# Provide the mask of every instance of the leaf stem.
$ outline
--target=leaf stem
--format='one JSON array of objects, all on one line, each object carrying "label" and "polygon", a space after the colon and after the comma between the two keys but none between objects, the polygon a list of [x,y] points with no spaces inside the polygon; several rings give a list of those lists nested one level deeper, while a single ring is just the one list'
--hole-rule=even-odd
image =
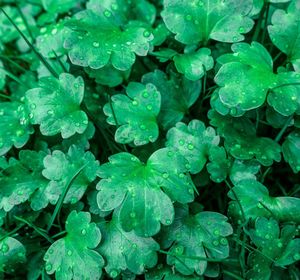
[{"label": "leaf stem", "polygon": [[54,77],[58,78],[58,74],[56,72],[47,61],[35,48],[26,37],[24,34],[14,22],[11,18],[5,11],[1,6],[0,9],[8,19],[24,40],[26,43],[38,58],[44,65],[48,70]]},{"label": "leaf stem", "polygon": [[223,269],[222,271],[224,274],[229,276],[235,279],[239,280],[243,280],[246,278],[243,278],[229,271]]},{"label": "leaf stem", "polygon": [[89,163],[88,161],[87,163],[80,167],[70,179],[66,185],[65,188],[58,201],[55,208],[50,220],[49,224],[47,228],[47,232],[49,232],[56,218],[56,217],[60,211],[63,204],[63,202],[71,186],[74,181],[82,171]]},{"label": "leaf stem", "polygon": [[233,188],[227,180],[225,180],[225,183],[226,185],[230,190],[233,194],[238,204],[241,211],[244,222],[245,224],[247,220],[246,217],[245,213],[239,199],[237,195],[233,189]]},{"label": "leaf stem", "polygon": [[20,217],[16,216],[14,216],[15,219],[26,224],[30,227],[34,229],[38,234],[45,238],[48,242],[52,243],[55,241],[50,237],[48,236],[46,232],[45,232],[41,229],[28,221]]}]

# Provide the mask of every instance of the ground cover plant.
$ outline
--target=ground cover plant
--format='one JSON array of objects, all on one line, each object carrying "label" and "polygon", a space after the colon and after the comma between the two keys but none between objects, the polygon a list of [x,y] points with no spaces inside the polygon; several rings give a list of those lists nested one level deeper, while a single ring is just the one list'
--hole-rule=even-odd
[{"label": "ground cover plant", "polygon": [[0,8],[0,279],[56,279],[60,280],[133,279],[159,280],[212,279],[262,280],[299,279],[300,239],[300,0],[30,0],[1,0]]}]

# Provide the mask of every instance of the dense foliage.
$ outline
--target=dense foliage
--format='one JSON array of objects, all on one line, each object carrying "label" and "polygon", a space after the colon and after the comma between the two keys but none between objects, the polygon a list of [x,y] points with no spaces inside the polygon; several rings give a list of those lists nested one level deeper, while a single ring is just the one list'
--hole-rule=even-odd
[{"label": "dense foliage", "polygon": [[1,0],[0,6],[0,279],[56,279],[60,280],[135,279],[158,280],[213,279],[261,280],[300,279],[300,239],[300,0]]}]

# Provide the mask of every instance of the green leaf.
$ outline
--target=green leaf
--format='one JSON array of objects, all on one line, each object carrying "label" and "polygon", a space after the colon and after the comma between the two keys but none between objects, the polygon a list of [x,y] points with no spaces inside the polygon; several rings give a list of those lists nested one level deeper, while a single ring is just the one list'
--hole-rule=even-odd
[{"label": "green leaf", "polygon": [[46,261],[45,269],[48,274],[53,274],[55,271],[55,279],[60,280],[83,279],[89,278],[92,279],[100,279],[102,272],[102,268],[104,265],[104,261],[101,255],[94,250],[100,242],[101,238],[101,234],[95,223],[91,223],[91,215],[87,212],[77,212],[74,210],[69,214],[66,223],[67,236],[56,241],[50,246],[43,259]]},{"label": "green leaf", "polygon": [[270,279],[273,270],[272,265],[281,266],[289,265],[300,260],[300,239],[293,239],[297,228],[293,225],[286,225],[280,230],[279,226],[276,220],[272,219],[269,220],[265,218],[258,218],[255,223],[255,229],[250,229],[249,233],[251,240],[259,250],[259,252],[255,251],[250,254],[249,259],[249,264],[251,268],[247,273],[247,279],[253,278],[254,279]]},{"label": "green leaf", "polygon": [[119,223],[118,218],[118,214],[115,214],[109,223],[101,223],[100,228],[103,235],[102,241],[98,250],[105,259],[106,263],[105,270],[113,279],[123,270],[128,269],[135,274],[141,274],[145,272],[145,269],[151,268],[157,264],[157,252],[160,248],[158,243],[151,238],[138,237],[134,232],[125,232]]},{"label": "green leaf", "polygon": [[28,107],[31,112],[30,116],[32,124],[39,124],[41,133],[44,135],[49,136],[55,135],[60,132],[63,138],[68,138],[77,133],[83,133],[87,127],[88,123],[87,115],[80,109],[80,105],[83,99],[84,93],[84,86],[83,79],[80,77],[76,78],[70,74],[64,73],[59,75],[59,79],[52,77],[44,77],[39,80],[39,87],[26,91],[26,102]]},{"label": "green leaf", "polygon": [[95,78],[96,82],[102,85],[106,85],[110,87],[114,87],[119,85],[123,83],[124,80],[127,80],[130,74],[130,70],[122,71],[115,69],[112,65],[108,64],[102,68],[98,69],[94,69],[87,67],[85,70],[89,76],[89,77],[94,78]]},{"label": "green leaf", "polygon": [[211,57],[211,53],[210,49],[206,48],[202,48],[197,51],[193,53],[181,54],[176,55],[173,59],[175,63],[175,66],[178,72],[184,74],[185,77],[190,80],[195,81],[199,80],[200,79],[204,76],[205,72],[210,70],[213,68],[214,64],[213,58]]},{"label": "green leaf", "polygon": [[253,25],[253,20],[246,15],[252,10],[252,1],[248,0],[243,1],[235,0],[225,1],[221,3],[216,0],[164,0],[164,9],[162,13],[162,16],[167,27],[171,32],[176,34],[175,38],[180,42],[186,44],[207,43],[208,40],[211,39],[223,42],[236,42],[244,40],[244,34],[250,31]]},{"label": "green leaf", "polygon": [[65,13],[69,11],[69,10],[82,2],[82,0],[61,0],[58,6],[56,0],[41,0],[43,7],[48,13],[56,14],[57,13]]},{"label": "green leaf", "polygon": [[298,173],[300,170],[300,135],[298,130],[295,130],[287,136],[285,140],[282,145],[282,149],[284,158],[286,162],[288,162],[292,169],[294,173]]},{"label": "green leaf", "polygon": [[72,145],[66,154],[59,150],[55,150],[52,154],[45,157],[44,160],[44,169],[42,172],[43,176],[50,180],[49,185],[45,191],[40,193],[41,197],[40,198],[45,204],[49,202],[53,204],[57,203],[59,197],[63,192],[72,177],[77,173],[80,168],[85,165],[83,169],[73,182],[65,198],[64,203],[69,203],[73,204],[77,202],[81,199],[90,183],[96,178],[96,174],[99,166],[99,162],[95,160],[94,155],[90,152],[84,152],[84,150]]},{"label": "green leaf", "polygon": [[271,56],[265,48],[260,44],[252,41],[251,45],[244,43],[233,44],[232,47],[233,54],[226,54],[219,57],[218,62],[222,65],[214,79],[219,88],[217,92],[221,102],[227,108],[234,110],[248,111],[262,106],[265,102],[268,94],[268,102],[276,111],[285,116],[290,115],[299,110],[300,88],[294,83],[299,83],[300,74],[293,72],[273,73],[273,64]]},{"label": "green leaf", "polygon": [[7,237],[5,238],[0,240],[0,271],[2,271],[10,273],[14,273],[17,265],[26,261],[26,250],[23,244],[16,239],[11,237]]},{"label": "green leaf", "polygon": [[246,160],[248,161],[235,160],[232,165],[230,171],[230,179],[234,185],[241,181],[247,179],[251,179],[256,180],[256,175],[259,171],[261,166],[260,165],[257,160]]},{"label": "green leaf", "polygon": [[59,56],[66,54],[66,51],[63,46],[64,41],[65,37],[69,31],[64,25],[66,21],[61,21],[57,23],[43,27],[40,29],[41,35],[39,35],[36,39],[37,50],[46,58],[56,58],[56,55]]},{"label": "green leaf", "polygon": [[217,183],[219,183],[225,180],[230,170],[231,165],[231,161],[227,158],[226,150],[222,147],[214,146],[210,148],[209,153],[209,163],[207,163],[207,170],[210,175],[211,180]]},{"label": "green leaf", "polygon": [[124,0],[105,0],[101,1],[95,0],[89,0],[87,4],[87,8],[100,14],[111,15],[118,23],[125,24],[130,20],[135,20],[151,24],[154,22],[156,15],[156,10],[154,5],[150,3],[146,0],[130,0],[132,1]]},{"label": "green leaf", "polygon": [[196,101],[200,95],[201,85],[200,81],[195,81],[197,82],[190,81],[179,75],[172,74],[168,77],[165,73],[159,70],[156,70],[153,72],[145,74],[142,78],[142,83],[146,84],[150,83],[154,84],[161,95],[161,110],[158,116],[158,123],[161,124],[164,129],[168,129],[175,125],[177,122],[181,121],[184,116],[188,111],[188,110]]},{"label": "green leaf", "polygon": [[207,160],[209,153],[210,148],[219,144],[219,136],[216,136],[215,130],[211,127],[206,128],[203,122],[197,120],[193,120],[187,125],[181,122],[177,123],[175,127],[170,129],[167,134],[167,139],[166,146],[174,148],[180,152],[186,159],[190,165],[190,172],[193,174],[200,172],[203,168]]},{"label": "green leaf", "polygon": [[[279,221],[286,222],[292,222],[299,223],[300,219],[299,211],[300,203],[300,199],[295,197],[291,197],[287,196],[283,197],[271,197],[267,188],[259,182],[252,179],[247,179],[240,181],[233,187],[233,192],[231,190],[228,195],[232,200],[229,205],[229,216],[234,217],[235,220],[239,220],[242,214],[239,205],[236,200],[236,197],[237,196],[247,219],[251,218],[255,219],[257,217],[267,217],[265,218],[273,217]],[[234,192],[237,195],[236,196],[233,193]]]},{"label": "green leaf", "polygon": [[233,230],[231,226],[227,221],[227,217],[215,212],[204,211],[194,215],[190,215],[187,206],[183,206],[177,209],[174,223],[170,226],[165,228],[163,232],[163,246],[167,247],[171,246],[167,259],[167,264],[175,266],[176,270],[185,275],[192,275],[194,272],[199,275],[203,275],[207,266],[206,258],[219,259],[224,259],[228,257],[229,253],[229,246],[226,237],[232,234]]},{"label": "green leaf", "polygon": [[222,116],[212,110],[207,114],[211,121],[210,120],[211,125],[217,127],[217,131],[219,135],[225,139],[225,147],[228,153],[229,153],[235,158],[241,160],[248,160],[256,158],[258,162],[265,166],[270,166],[275,161],[279,162],[281,158],[281,149],[280,145],[273,140],[269,138],[265,137],[256,137],[256,130],[254,124],[248,118],[244,117],[236,118],[228,116]]},{"label": "green leaf", "polygon": [[136,55],[143,56],[147,55],[150,47],[150,42],[154,37],[148,30],[143,27],[136,26],[133,24],[121,25],[108,9],[101,13],[95,13],[90,10],[84,10],[74,15],[73,19],[67,25],[71,30],[65,41],[64,46],[68,51],[70,59],[73,64],[85,67],[89,66],[90,68],[97,69],[102,68],[110,62],[117,69],[123,71],[130,69],[135,61]]},{"label": "green leaf", "polygon": [[0,208],[4,209],[7,212],[12,210],[15,206],[25,202],[29,200],[33,196],[31,203],[31,207],[35,210],[40,210],[39,201],[35,201],[35,192],[37,189],[37,192],[46,188],[49,182],[41,175],[42,165],[43,158],[47,155],[43,152],[38,152],[26,150],[22,150],[19,154],[19,161],[13,158],[10,158],[9,164],[2,172],[0,176]]},{"label": "green leaf", "polygon": [[34,129],[30,124],[29,119],[28,112],[23,104],[18,102],[0,102],[0,115],[1,119],[0,126],[0,155],[4,155],[14,146],[17,148],[21,148],[28,142],[30,135],[34,133]]},{"label": "green leaf", "polygon": [[291,1],[288,7],[287,11],[280,9],[275,10],[272,16],[272,25],[269,25],[268,28],[269,34],[272,41],[275,46],[288,56],[288,61],[292,62],[295,69],[298,71],[300,70],[300,31],[298,26],[299,22],[300,13],[300,9],[299,5],[297,1]]},{"label": "green leaf", "polygon": [[151,142],[155,142],[159,135],[159,130],[157,121],[157,117],[159,113],[161,104],[161,97],[155,86],[148,84],[144,85],[139,83],[131,82],[126,89],[127,96],[123,94],[118,94],[111,97],[112,102],[105,105],[103,109],[104,113],[108,116],[107,121],[109,124],[116,125],[121,125],[116,129],[115,138],[116,142],[125,144],[133,142],[137,146],[143,145]]},{"label": "green leaf", "polygon": [[170,225],[174,218],[174,210],[172,201],[177,201],[181,203],[191,202],[193,199],[193,183],[188,175],[186,166],[187,162],[182,156],[170,149],[165,148],[158,150],[150,156],[146,164],[142,163],[138,158],[128,153],[121,153],[113,155],[109,158],[109,162],[100,166],[99,175],[102,179],[97,186],[99,192],[97,197],[99,208],[104,211],[110,211],[120,206],[120,214],[119,219],[123,230],[127,232],[133,230],[137,235],[146,237],[154,235],[160,230],[160,223],[166,225]]}]

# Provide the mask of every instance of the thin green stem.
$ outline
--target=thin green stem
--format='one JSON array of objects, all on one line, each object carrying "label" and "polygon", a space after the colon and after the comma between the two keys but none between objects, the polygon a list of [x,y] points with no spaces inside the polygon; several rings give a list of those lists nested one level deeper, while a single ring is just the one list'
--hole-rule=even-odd
[{"label": "thin green stem", "polygon": [[19,230],[25,226],[25,224],[21,224],[23,225],[20,225],[11,231],[3,235],[1,235],[0,240],[1,241],[5,239],[5,238],[13,235],[19,231]]},{"label": "thin green stem", "polygon": [[38,58],[44,65],[48,70],[54,77],[58,78],[58,74],[55,71],[47,61],[35,48],[26,37],[24,34],[14,22],[11,18],[5,11],[4,9],[0,7],[0,9],[10,22],[18,32],[25,41],[26,43]]},{"label": "thin green stem", "polygon": [[227,180],[225,180],[225,183],[226,185],[230,190],[233,194],[235,198],[235,199],[237,202],[241,211],[244,222],[245,224],[247,220],[246,217],[245,213],[239,199],[237,195],[233,189],[233,188]]},{"label": "thin green stem", "polygon": [[262,44],[264,44],[267,32],[267,29],[268,19],[270,7],[270,3],[268,2],[266,5],[266,10],[264,18],[264,25],[262,37]]},{"label": "thin green stem", "polygon": [[29,88],[26,84],[13,74],[9,72],[5,69],[0,67],[0,71],[4,72],[5,74],[6,75],[21,85],[27,88]]},{"label": "thin green stem", "polygon": [[47,232],[49,232],[57,216],[60,211],[63,204],[63,202],[71,186],[74,181],[82,171],[89,163],[88,161],[87,163],[80,167],[75,173],[69,180],[66,185],[65,188],[58,201],[55,208],[50,220],[49,224],[47,228]]},{"label": "thin green stem", "polygon": [[0,93],[0,97],[3,98],[7,99],[12,100],[11,96],[9,96],[5,94]]},{"label": "thin green stem", "polygon": [[274,140],[278,143],[281,139],[283,135],[287,129],[290,124],[290,123],[292,120],[293,119],[293,115],[291,115],[287,120],[282,128],[277,135]]},{"label": "thin green stem", "polygon": [[261,27],[262,21],[264,17],[263,18],[264,13],[265,15],[266,5],[264,5],[259,15],[258,21],[257,21],[254,33],[252,39],[252,41],[258,41],[258,38],[261,31]]},{"label": "thin green stem", "polygon": [[26,224],[30,227],[34,229],[38,234],[45,238],[48,242],[52,243],[55,241],[50,237],[48,236],[46,232],[28,221],[20,217],[16,216],[14,216],[15,219]]},{"label": "thin green stem", "polygon": [[17,1],[15,0],[15,4],[18,12],[20,15],[28,33],[33,43],[34,41],[35,40],[31,30],[28,24],[28,22],[19,6],[17,3]]},{"label": "thin green stem", "polygon": [[243,278],[231,272],[226,270],[222,270],[223,274],[227,275],[235,279],[239,280],[243,280],[246,278]]}]

